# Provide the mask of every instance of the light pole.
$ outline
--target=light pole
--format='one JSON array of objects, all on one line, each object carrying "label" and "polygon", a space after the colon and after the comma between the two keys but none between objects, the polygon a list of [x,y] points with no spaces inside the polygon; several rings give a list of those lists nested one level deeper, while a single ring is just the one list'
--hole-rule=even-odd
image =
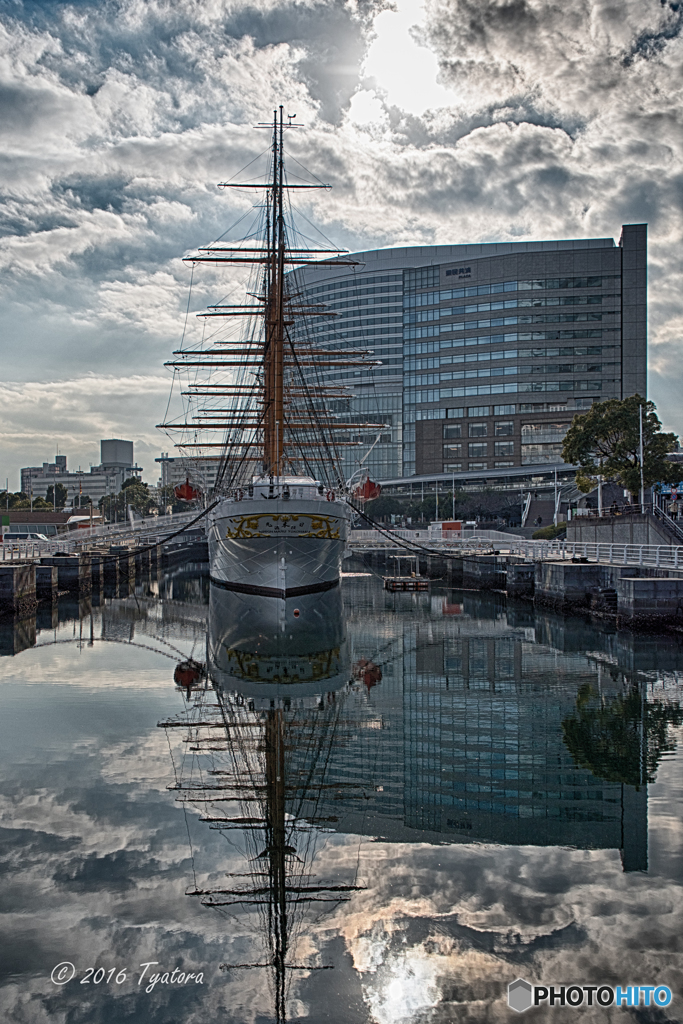
[{"label": "light pole", "polygon": [[644,458],[643,433],[643,427],[642,404],[639,404],[639,440],[640,476],[640,500],[641,512],[643,511],[644,505],[645,490],[644,489],[644,470],[643,466]]}]

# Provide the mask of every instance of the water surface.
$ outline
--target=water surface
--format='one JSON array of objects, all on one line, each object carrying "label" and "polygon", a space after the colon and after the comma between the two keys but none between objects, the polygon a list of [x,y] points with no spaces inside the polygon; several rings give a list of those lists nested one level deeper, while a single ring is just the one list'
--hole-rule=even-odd
[{"label": "water surface", "polygon": [[[508,1021],[507,985],[520,975],[534,984],[662,984],[673,989],[667,1009],[538,1008],[528,1018],[611,1020],[629,1013],[644,1021],[681,1020],[683,762],[681,752],[683,646],[673,637],[634,636],[586,619],[555,617],[495,594],[434,588],[428,595],[391,595],[359,564],[335,595],[260,605],[210,587],[201,567],[185,567],[161,582],[149,581],[128,598],[63,603],[31,623],[4,623],[0,631],[3,916],[0,1005],[4,1019],[20,1022],[264,1022],[279,1021],[378,1022]],[[74,965],[72,980],[57,985],[50,975],[62,961]]]}]

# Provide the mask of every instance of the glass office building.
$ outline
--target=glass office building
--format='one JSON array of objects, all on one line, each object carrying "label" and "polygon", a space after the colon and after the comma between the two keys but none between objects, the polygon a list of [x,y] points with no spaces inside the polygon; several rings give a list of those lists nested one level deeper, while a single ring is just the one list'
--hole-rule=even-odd
[{"label": "glass office building", "polygon": [[451,245],[375,250],[354,254],[359,266],[339,268],[309,266],[297,272],[298,290],[313,303],[324,303],[327,316],[309,318],[306,328],[320,348],[372,349],[380,364],[370,369],[332,368],[325,379],[351,387],[353,397],[332,402],[333,411],[351,423],[386,423],[386,430],[351,428],[347,440],[361,442],[362,447],[347,449],[347,478],[374,443],[366,465],[374,479],[393,481],[427,474],[463,477],[484,473],[491,483],[522,467],[562,467],[561,443],[574,415],[599,400],[646,393],[647,225],[624,225],[618,244],[611,238]]}]

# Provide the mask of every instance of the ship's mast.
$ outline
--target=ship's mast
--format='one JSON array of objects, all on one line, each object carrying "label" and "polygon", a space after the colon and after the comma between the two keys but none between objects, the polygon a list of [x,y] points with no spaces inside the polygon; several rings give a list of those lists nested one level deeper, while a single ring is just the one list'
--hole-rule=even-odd
[{"label": "ship's mast", "polygon": [[284,438],[284,343],[285,339],[284,310],[285,288],[284,278],[286,239],[283,205],[283,105],[273,115],[273,169],[272,192],[270,205],[272,212],[272,227],[268,266],[265,277],[266,289],[266,336],[264,358],[264,475],[280,477]]},{"label": "ship's mast", "polygon": [[[345,268],[359,265],[340,249],[288,245],[289,190],[328,189],[324,182],[291,182],[286,181],[283,139],[287,130],[301,127],[281,104],[271,120],[254,126],[272,131],[271,161],[266,188],[263,243],[255,245],[253,235],[237,243],[216,242],[185,258],[187,263],[251,265],[260,269],[258,282],[252,281],[249,303],[210,306],[200,317],[262,320],[262,333],[248,333],[238,340],[217,338],[210,347],[179,349],[165,366],[192,374],[182,395],[190,401],[187,418],[158,425],[166,431],[180,431],[185,436],[174,445],[186,455],[221,463],[216,486],[229,491],[234,484],[243,486],[257,468],[266,477],[280,477],[288,472],[318,475],[331,486],[338,485],[340,449],[362,443],[348,432],[382,428],[385,424],[342,420],[327,408],[327,400],[351,397],[347,387],[321,375],[336,367],[370,367],[377,364],[366,349],[316,345],[316,335],[302,328],[308,317],[314,321],[337,314],[299,294],[295,274],[293,284],[297,292],[290,292],[291,270],[305,266]],[[221,188],[264,190],[263,182],[221,182]],[[224,434],[223,440],[205,440],[216,430]],[[200,399],[209,399],[205,406],[192,404]],[[215,400],[226,399],[225,405],[215,406]],[[205,380],[196,376],[205,369]]]},{"label": "ship's mast", "polygon": [[[200,781],[180,779],[169,788],[177,791],[177,800],[203,809],[201,820],[222,831],[239,829],[244,835],[250,852],[247,872],[228,876],[251,881],[203,889],[196,887],[187,892],[209,907],[258,907],[262,915],[267,949],[267,959],[248,963],[220,965],[222,970],[263,968],[270,969],[274,992],[274,1022],[287,1024],[287,985],[293,971],[308,972],[333,969],[329,966],[292,962],[306,904],[336,905],[349,900],[363,885],[315,880],[312,872],[315,844],[310,841],[315,824],[325,827],[338,819],[323,815],[325,794],[343,791],[364,792],[365,784],[326,778],[333,744],[359,725],[357,719],[341,720],[342,701],[328,702],[316,711],[295,710],[288,714],[281,706],[262,712],[247,710],[231,696],[207,690],[198,694],[192,707],[185,709],[182,717],[158,723],[163,729],[187,728],[189,749],[213,758],[222,748],[231,754],[231,761],[209,769]],[[226,814],[226,802],[240,803],[240,815]],[[296,768],[290,760],[296,750]]]}]

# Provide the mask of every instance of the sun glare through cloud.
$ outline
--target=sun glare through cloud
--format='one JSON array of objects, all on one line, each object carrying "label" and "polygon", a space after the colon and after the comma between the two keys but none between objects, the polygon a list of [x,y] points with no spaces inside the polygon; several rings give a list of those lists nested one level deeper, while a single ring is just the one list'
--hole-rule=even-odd
[{"label": "sun glare through cloud", "polygon": [[421,37],[424,27],[425,12],[421,0],[398,0],[391,10],[382,11],[373,21],[372,38],[362,70],[365,89],[358,92],[359,99],[352,103],[351,117],[361,123],[369,121],[377,114],[376,120],[382,120],[382,109],[377,100],[381,99],[388,106],[395,106],[406,113],[419,116],[429,109],[447,106],[453,102],[454,93],[438,82],[439,68],[437,56]]}]

